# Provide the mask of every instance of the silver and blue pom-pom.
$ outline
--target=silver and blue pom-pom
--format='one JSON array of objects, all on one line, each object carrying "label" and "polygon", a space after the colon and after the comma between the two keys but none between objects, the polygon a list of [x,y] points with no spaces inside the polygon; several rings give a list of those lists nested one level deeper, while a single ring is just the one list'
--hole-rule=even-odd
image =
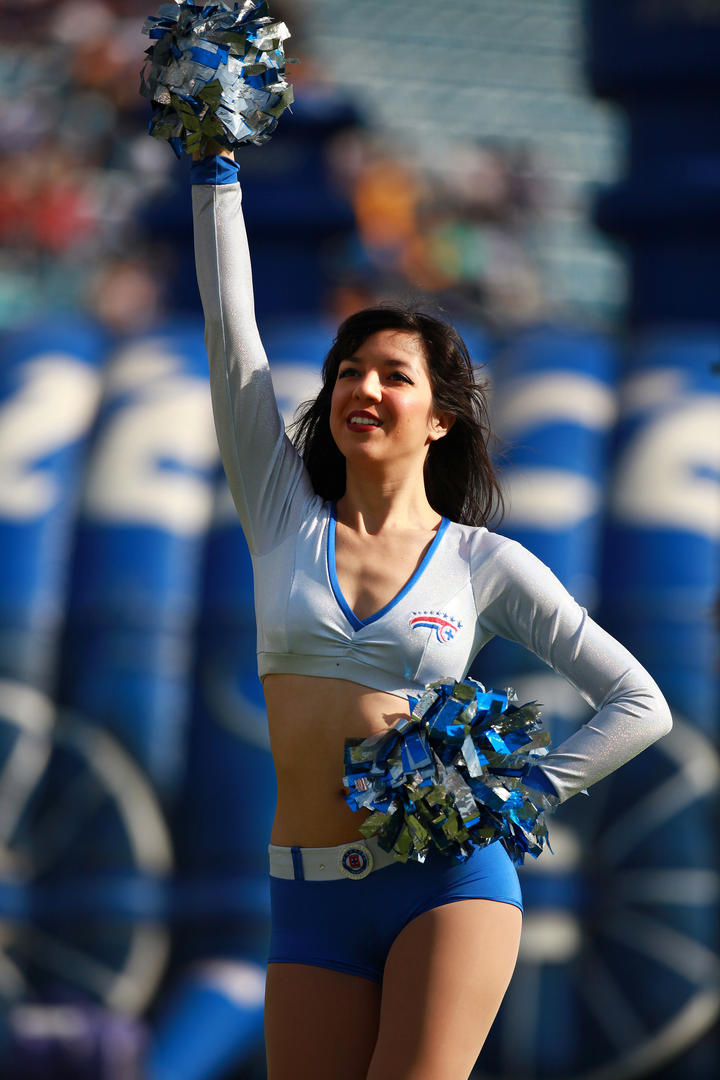
[{"label": "silver and blue pom-pom", "polygon": [[516,707],[512,702],[513,692],[486,691],[480,683],[468,679],[460,683],[450,679],[431,684],[419,699],[410,699],[411,715],[388,730],[363,740],[347,739],[345,746],[345,799],[353,810],[364,808],[372,812],[358,829],[364,837],[376,836],[381,847],[402,861],[423,861],[433,847],[464,862],[475,848],[500,840],[517,866],[527,854],[538,857],[548,836],[543,813],[559,803],[557,796],[524,783],[530,771],[548,750],[549,734],[541,728],[539,707],[535,702]]},{"label": "silver and blue pom-pom", "polygon": [[172,0],[161,5],[157,15],[148,17],[142,31],[154,42],[145,52],[148,59],[141,76],[141,94],[154,102],[148,133],[169,142],[179,157],[182,151],[204,153],[215,143],[230,149],[248,141],[259,145],[269,139],[282,112],[293,102],[293,88],[286,82],[283,43],[290,35],[284,23],[271,20],[266,0],[195,3],[184,0]]}]

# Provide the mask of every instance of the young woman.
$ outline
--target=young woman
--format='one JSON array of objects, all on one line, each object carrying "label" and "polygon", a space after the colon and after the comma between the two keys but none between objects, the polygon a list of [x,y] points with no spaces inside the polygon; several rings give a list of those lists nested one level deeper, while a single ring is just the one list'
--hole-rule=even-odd
[{"label": "young woman", "polygon": [[670,729],[669,709],[651,678],[626,650],[589,619],[549,570],[521,546],[485,528],[498,492],[487,454],[482,401],[465,348],[452,329],[425,315],[378,309],[353,315],[341,327],[324,366],[322,390],[300,426],[304,460],[284,434],[254,317],[250,267],[235,162],[226,154],[197,161],[193,167],[197,270],[204,307],[215,419],[224,466],[254,561],[260,675],[263,680],[279,796],[269,849],[274,923],[267,978],[266,1025],[269,1079],[461,1080],[469,1075],[512,974],[520,936],[521,900],[515,870],[500,843],[488,844],[462,865],[437,852],[422,863],[397,863],[374,842],[359,840],[360,815],[347,808],[341,785],[345,739],[381,733],[409,713],[407,695],[442,677],[463,678],[475,654],[494,634],[522,643],[567,678],[597,710],[595,718],[545,757],[533,781],[563,800],[605,776]]}]

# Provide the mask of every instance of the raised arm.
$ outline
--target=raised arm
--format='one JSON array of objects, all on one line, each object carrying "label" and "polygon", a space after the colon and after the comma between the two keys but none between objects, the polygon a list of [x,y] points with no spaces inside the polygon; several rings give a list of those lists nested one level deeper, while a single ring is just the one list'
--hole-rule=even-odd
[{"label": "raised arm", "polygon": [[205,317],[205,339],[210,365],[210,383],[216,430],[226,476],[251,552],[266,552],[298,528],[314,492],[302,461],[287,437],[277,406],[268,364],[255,321],[251,269],[243,217],[237,164],[230,158],[218,155],[195,162],[192,168],[196,268]]},{"label": "raised arm", "polygon": [[672,725],[670,711],[656,683],[638,661],[623,646],[597,625],[570,595],[546,565],[520,545],[508,539],[501,543],[489,562],[476,574],[476,597],[483,625],[491,632],[525,646],[568,680],[597,712],[591,720],[556,747],[539,764],[562,801],[602,779],[667,733]]}]

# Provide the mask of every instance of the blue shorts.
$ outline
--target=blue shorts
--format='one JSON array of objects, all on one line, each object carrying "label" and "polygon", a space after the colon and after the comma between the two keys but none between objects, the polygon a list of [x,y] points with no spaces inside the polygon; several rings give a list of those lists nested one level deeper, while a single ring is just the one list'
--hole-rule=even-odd
[{"label": "blue shorts", "polygon": [[272,922],[269,962],[301,963],[333,969],[380,982],[389,950],[402,929],[417,916],[429,910],[460,900],[479,898],[508,903],[522,909],[522,899],[516,870],[501,843],[496,842],[478,850],[463,864],[437,852],[431,852],[425,863],[399,863],[377,869],[364,878],[357,880],[340,879],[327,881],[289,880],[270,876]]}]

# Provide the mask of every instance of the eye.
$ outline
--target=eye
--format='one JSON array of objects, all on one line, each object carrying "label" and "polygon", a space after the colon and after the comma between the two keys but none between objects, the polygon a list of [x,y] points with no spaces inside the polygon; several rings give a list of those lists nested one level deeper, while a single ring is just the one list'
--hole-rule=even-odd
[{"label": "eye", "polygon": [[391,373],[389,377],[391,380],[405,383],[409,385],[413,385],[412,380],[406,375],[402,372],[398,370]]},{"label": "eye", "polygon": [[348,376],[353,375],[357,375],[358,369],[350,365],[348,365],[340,369],[338,373],[337,378],[339,380]]}]

